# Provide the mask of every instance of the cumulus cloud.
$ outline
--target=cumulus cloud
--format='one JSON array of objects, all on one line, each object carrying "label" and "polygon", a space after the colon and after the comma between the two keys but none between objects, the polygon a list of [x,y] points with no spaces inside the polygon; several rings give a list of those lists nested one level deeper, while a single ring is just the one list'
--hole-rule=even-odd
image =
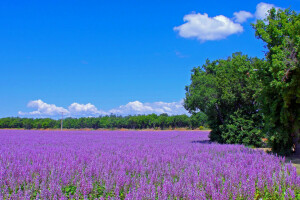
[{"label": "cumulus cloud", "polygon": [[185,23],[181,25],[173,28],[178,32],[181,37],[188,38],[195,38],[201,41],[214,40],[219,40],[224,39],[230,35],[239,33],[243,32],[243,27],[238,23],[236,23],[230,19],[222,15],[219,15],[214,17],[210,17],[205,12],[204,14],[198,13],[194,13],[185,15],[183,19]]},{"label": "cumulus cloud", "polygon": [[94,105],[90,103],[85,104],[73,103],[67,108],[59,107],[53,104],[46,103],[41,100],[35,100],[28,103],[27,107],[36,109],[31,112],[25,112],[19,111],[19,115],[23,116],[42,117],[57,117],[63,114],[68,117],[96,117],[100,115],[110,115],[108,114],[127,115],[150,114],[155,113],[157,114],[166,113],[170,115],[181,114],[187,114],[187,112],[182,105],[184,101],[177,102],[173,102],[169,103],[165,102],[143,103],[139,101],[134,101],[110,110],[107,112],[99,109]]},{"label": "cumulus cloud", "polygon": [[254,17],[257,19],[265,19],[267,15],[269,10],[273,7],[277,9],[280,9],[273,4],[272,4],[262,2],[258,4],[257,3],[255,15],[247,11],[239,11],[233,13],[233,18],[231,19],[223,15],[219,15],[214,17],[210,17],[205,12],[204,14],[198,13],[193,13],[185,15],[183,19],[184,23],[182,25],[174,27],[173,30],[178,32],[179,36],[186,38],[195,38],[203,42],[206,41],[219,40],[224,39],[231,35],[241,33],[244,31],[243,27],[241,24],[245,22],[250,18]]},{"label": "cumulus cloud", "polygon": [[268,14],[268,11],[272,8],[274,7],[275,9],[279,9],[279,7],[277,7],[273,4],[270,4],[262,2],[258,4],[257,3],[256,9],[255,16],[257,19],[261,19],[262,20],[266,18]]},{"label": "cumulus cloud", "polygon": [[139,101],[136,101],[132,102],[127,103],[129,104],[119,106],[118,108],[113,109],[109,111],[111,113],[123,115],[147,114],[153,114],[151,113],[159,114],[166,113],[170,115],[183,114],[187,114],[187,112],[182,105],[183,103],[182,101],[176,102],[166,103],[168,102],[159,102],[147,103],[143,103]]},{"label": "cumulus cloud", "polygon": [[89,103],[87,104],[72,103],[68,108],[68,109],[51,104],[46,103],[39,99],[39,100],[30,101],[27,105],[27,107],[37,109],[31,112],[25,112],[19,111],[18,114],[22,116],[44,117],[54,117],[59,116],[63,113],[64,116],[96,116],[108,114],[106,112],[99,110],[93,105]]},{"label": "cumulus cloud", "polygon": [[237,12],[234,12],[234,21],[238,23],[243,23],[247,21],[248,19],[254,17],[252,16],[254,15],[249,12],[245,11],[241,11]]},{"label": "cumulus cloud", "polygon": [[71,115],[76,116],[89,116],[102,115],[106,115],[107,113],[103,111],[97,109],[96,106],[90,103],[86,104],[72,103],[68,108],[69,111]]},{"label": "cumulus cloud", "polygon": [[35,111],[29,112],[28,113],[19,111],[19,115],[27,115],[44,116],[50,116],[61,115],[61,113],[69,114],[69,111],[66,109],[62,107],[57,107],[56,105],[52,104],[48,104],[39,99],[39,100],[30,101],[27,105],[27,107],[33,108],[37,109]]}]

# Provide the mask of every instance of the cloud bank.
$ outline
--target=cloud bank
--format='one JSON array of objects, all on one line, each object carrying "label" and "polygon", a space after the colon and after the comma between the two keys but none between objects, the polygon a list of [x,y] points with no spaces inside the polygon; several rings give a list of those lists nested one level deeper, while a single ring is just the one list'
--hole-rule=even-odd
[{"label": "cloud bank", "polygon": [[273,7],[277,9],[280,8],[272,4],[262,2],[257,4],[255,13],[253,14],[247,11],[239,11],[233,13],[233,18],[229,18],[223,15],[219,15],[217,16],[211,17],[206,13],[203,14],[199,13],[193,13],[185,15],[183,18],[184,23],[182,25],[176,26],[172,29],[178,33],[180,37],[187,38],[194,38],[202,42],[209,41],[217,40],[221,40],[226,38],[231,35],[241,33],[245,30],[241,24],[245,22],[251,18],[261,19],[265,19],[267,15],[269,10]]},{"label": "cloud bank", "polygon": [[153,114],[151,113],[159,114],[166,113],[170,115],[187,114],[187,112],[182,105],[183,101],[167,103],[168,102],[163,102],[143,103],[139,101],[134,101],[110,110],[108,111],[99,110],[96,106],[90,103],[85,104],[73,103],[67,108],[59,107],[54,104],[50,104],[46,103],[39,99],[39,100],[30,101],[27,105],[27,107],[35,109],[34,111],[28,112],[24,112],[20,111],[18,112],[19,116],[32,117],[57,117],[62,115],[69,117],[96,117],[102,115],[107,115],[112,114],[121,115],[125,116],[126,115]]}]

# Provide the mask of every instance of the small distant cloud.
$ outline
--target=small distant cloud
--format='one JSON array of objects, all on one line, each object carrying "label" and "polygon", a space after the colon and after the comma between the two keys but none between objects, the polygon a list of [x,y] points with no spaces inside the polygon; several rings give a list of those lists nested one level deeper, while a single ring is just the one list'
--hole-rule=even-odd
[{"label": "small distant cloud", "polygon": [[234,12],[234,21],[238,23],[242,23],[246,22],[249,18],[253,18],[254,17],[253,14],[249,13],[251,12],[244,11],[240,11],[238,12]]},{"label": "small distant cloud", "polygon": [[181,53],[182,52],[176,51],[175,50],[175,55],[180,58],[187,58],[188,56]]}]

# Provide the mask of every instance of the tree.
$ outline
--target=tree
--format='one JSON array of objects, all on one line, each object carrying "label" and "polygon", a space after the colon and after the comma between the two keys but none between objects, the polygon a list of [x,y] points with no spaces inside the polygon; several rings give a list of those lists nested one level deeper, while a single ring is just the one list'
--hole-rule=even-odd
[{"label": "tree", "polygon": [[159,125],[157,125],[158,119],[157,121],[158,116],[156,114],[152,114],[150,115],[149,116],[149,127],[151,128],[155,128]]},{"label": "tree", "polygon": [[[191,126],[191,120],[189,116],[185,115],[179,115],[169,116],[165,113],[160,115],[152,114],[148,115],[120,116],[114,115],[94,117],[89,117],[73,118],[69,117],[64,119],[64,128],[70,129],[73,128],[75,129],[88,128],[96,129],[101,128],[112,128],[110,129],[119,128],[129,128],[138,129],[153,128],[157,129],[159,127],[162,129],[170,127],[170,126],[175,129],[180,127],[185,128]],[[0,118],[0,128],[14,128],[35,129],[60,128],[61,123],[60,119],[55,120],[50,118],[34,118],[36,119],[28,118],[9,117],[7,118]]]},{"label": "tree", "polygon": [[257,71],[257,75],[262,82],[263,87],[260,92],[259,100],[262,106],[262,110],[266,123],[265,130],[268,136],[274,152],[281,154],[289,154],[292,147],[297,145],[299,136],[300,118],[300,70],[299,61],[300,57],[299,53],[300,41],[300,15],[290,9],[282,10],[277,10],[273,8],[269,12],[269,14],[266,20],[259,20],[253,26],[256,31],[256,36],[267,44],[266,46],[268,50],[266,56],[267,64],[260,66]]},{"label": "tree", "polygon": [[33,127],[33,119],[31,118],[24,118],[22,121],[23,125],[21,126],[25,128],[23,129],[32,129]]},{"label": "tree", "polygon": [[262,137],[261,130],[262,123],[261,116],[258,112],[258,105],[255,100],[254,95],[259,87],[259,83],[253,77],[254,69],[257,65],[261,65],[265,61],[255,58],[250,58],[247,56],[240,53],[235,53],[232,56],[225,60],[221,59],[213,61],[207,60],[205,65],[192,69],[191,84],[186,87],[186,97],[184,101],[184,106],[190,113],[199,112],[204,112],[207,116],[207,123],[212,130],[210,135],[210,139],[221,143],[236,143],[249,145],[260,146]]},{"label": "tree", "polygon": [[205,127],[206,125],[207,127],[206,121],[207,123],[207,115],[202,112],[196,112],[198,113],[193,113],[191,117],[190,116],[191,124],[192,129],[199,128],[201,126]]},{"label": "tree", "polygon": [[167,125],[167,121],[168,115],[169,114],[163,113],[161,114],[160,114],[158,118],[159,124],[159,125],[162,131]]}]

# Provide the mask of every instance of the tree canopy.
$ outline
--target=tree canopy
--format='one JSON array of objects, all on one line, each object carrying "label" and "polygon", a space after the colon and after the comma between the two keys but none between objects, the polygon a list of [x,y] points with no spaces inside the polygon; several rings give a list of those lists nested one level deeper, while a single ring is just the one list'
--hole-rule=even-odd
[{"label": "tree canopy", "polygon": [[272,8],[269,12],[269,14],[266,20],[259,20],[253,26],[256,31],[256,36],[260,39],[265,42],[268,50],[266,54],[267,65],[258,65],[257,78],[262,82],[262,88],[259,92],[259,100],[266,125],[264,129],[268,136],[271,144],[274,151],[281,154],[286,154],[290,152],[292,147],[298,143],[300,122],[300,70],[299,61],[300,57],[299,53],[300,41],[300,15],[297,13],[288,9],[284,10]]},{"label": "tree canopy", "polygon": [[260,88],[260,84],[256,82],[253,77],[255,68],[259,65],[263,65],[265,62],[257,58],[250,58],[247,56],[240,53],[236,53],[226,59],[220,59],[213,61],[207,60],[205,64],[201,67],[194,68],[192,71],[191,80],[191,84],[186,87],[186,97],[184,103],[185,108],[191,113],[202,112],[207,115],[207,121],[212,131],[210,135],[211,140],[220,142],[221,143],[236,143],[259,146],[261,142],[261,134],[262,118],[258,111],[258,105],[254,97],[256,91]]}]

